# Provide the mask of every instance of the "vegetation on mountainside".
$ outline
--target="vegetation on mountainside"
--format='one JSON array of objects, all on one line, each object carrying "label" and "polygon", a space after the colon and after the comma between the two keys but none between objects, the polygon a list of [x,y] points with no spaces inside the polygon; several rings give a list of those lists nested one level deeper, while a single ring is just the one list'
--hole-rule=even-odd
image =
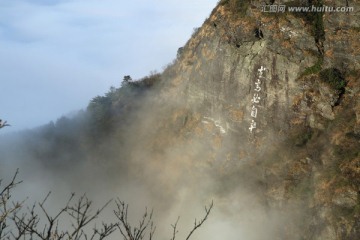
[{"label": "vegetation on mountainside", "polygon": [[249,0],[220,0],[219,3],[220,6],[227,6],[232,11],[237,14],[234,16],[237,16],[244,17],[251,3],[251,1]]},{"label": "vegetation on mountainside", "polygon": [[[118,148],[115,144],[121,144],[121,139],[114,139],[115,146],[111,149],[103,144],[104,141],[112,139],[118,131],[121,131],[129,126],[131,119],[130,115],[144,104],[143,99],[147,95],[149,90],[155,87],[161,80],[161,75],[157,73],[151,73],[151,74],[137,81],[123,81],[119,88],[111,87],[109,91],[102,96],[97,96],[92,99],[85,111],[79,111],[74,117],[61,117],[55,122],[51,122],[38,128],[24,132],[19,142],[23,145],[23,150],[42,162],[46,165],[51,163],[57,165],[65,167],[67,163],[76,163],[81,159],[86,160],[86,156],[92,155],[94,159],[106,159],[103,155],[111,155],[111,152]],[[105,148],[101,150],[98,149]]]},{"label": "vegetation on mountainside", "polygon": [[[307,11],[302,11],[300,12],[291,12],[289,13],[293,15],[304,20],[310,28],[311,33],[314,37],[316,43],[324,42],[325,38],[325,34],[323,18],[324,12],[320,11],[313,11],[315,12]],[[307,6],[322,7],[323,5],[323,0],[311,0],[305,5]],[[284,3],[287,7],[296,7],[301,6],[298,1],[296,1],[290,2],[292,1]]]},{"label": "vegetation on mountainside", "polygon": [[321,80],[327,83],[333,88],[340,91],[344,91],[344,89],[346,85],[346,83],[342,73],[338,69],[334,68],[323,69],[319,74]]},{"label": "vegetation on mountainside", "polygon": [[313,65],[305,69],[303,73],[302,72],[301,76],[306,76],[312,74],[316,74],[320,72],[322,68],[323,60],[323,58],[318,58],[317,62]]},{"label": "vegetation on mountainside", "polygon": [[110,133],[114,130],[114,125],[118,122],[116,118],[126,113],[127,106],[137,99],[141,99],[142,95],[148,90],[160,82],[161,78],[161,74],[157,73],[151,73],[150,75],[143,78],[137,81],[133,81],[130,76],[126,76],[125,75],[120,88],[111,87],[109,91],[103,96],[98,96],[92,99],[89,104],[87,108],[87,112],[90,117],[90,127],[96,138],[100,135],[106,135]]}]

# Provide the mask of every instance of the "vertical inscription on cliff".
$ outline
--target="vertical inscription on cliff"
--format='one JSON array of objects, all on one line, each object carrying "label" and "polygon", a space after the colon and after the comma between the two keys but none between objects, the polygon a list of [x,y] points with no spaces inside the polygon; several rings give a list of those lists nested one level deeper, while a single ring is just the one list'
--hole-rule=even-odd
[{"label": "vertical inscription on cliff", "polygon": [[263,74],[266,69],[265,67],[261,66],[257,71],[256,81],[254,83],[254,89],[253,96],[251,100],[251,104],[252,104],[250,116],[251,116],[251,120],[249,129],[252,134],[255,128],[257,128],[257,124],[256,120],[258,113],[258,106],[260,102],[261,98],[261,85],[262,81],[266,78],[263,75]]}]

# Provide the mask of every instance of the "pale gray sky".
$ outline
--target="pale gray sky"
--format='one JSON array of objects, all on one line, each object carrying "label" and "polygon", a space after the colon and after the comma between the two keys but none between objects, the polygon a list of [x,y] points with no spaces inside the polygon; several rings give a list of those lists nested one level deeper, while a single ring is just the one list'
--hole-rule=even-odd
[{"label": "pale gray sky", "polygon": [[105,93],[112,85],[118,87],[124,75],[130,75],[134,78],[140,78],[153,70],[162,71],[162,67],[174,60],[178,48],[184,45],[190,37],[194,27],[200,27],[219,0],[60,0],[0,0],[0,118],[6,120],[14,126],[1,129],[0,133],[30,128],[47,123],[73,111],[85,108],[91,98]]}]

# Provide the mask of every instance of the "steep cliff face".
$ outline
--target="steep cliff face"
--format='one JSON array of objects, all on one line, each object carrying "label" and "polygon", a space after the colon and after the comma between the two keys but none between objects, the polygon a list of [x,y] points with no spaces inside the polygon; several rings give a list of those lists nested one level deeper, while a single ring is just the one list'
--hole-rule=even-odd
[{"label": "steep cliff face", "polygon": [[[273,235],[269,238],[260,234],[249,239],[360,239],[360,87],[360,55],[359,34],[360,4],[356,1],[313,1],[309,3],[286,1],[271,3],[289,6],[325,5],[332,6],[353,6],[355,11],[347,13],[290,13],[267,13],[261,11],[260,1],[222,0],[202,26],[182,49],[175,64],[164,72],[163,76],[169,79],[161,89],[160,102],[173,102],[170,118],[166,117],[159,121],[158,138],[166,141],[167,146],[182,144],[197,145],[186,149],[181,157],[182,161],[186,158],[196,166],[204,164],[212,169],[214,178],[218,180],[219,188],[215,194],[225,209],[237,201],[228,197],[240,186],[246,189],[246,193],[257,196],[249,204],[248,209],[261,209],[258,218],[274,218],[279,223],[270,227]],[[164,141],[151,144],[152,149],[164,147]],[[172,129],[174,142],[169,141],[168,129]],[[271,220],[262,223],[271,225]]]}]

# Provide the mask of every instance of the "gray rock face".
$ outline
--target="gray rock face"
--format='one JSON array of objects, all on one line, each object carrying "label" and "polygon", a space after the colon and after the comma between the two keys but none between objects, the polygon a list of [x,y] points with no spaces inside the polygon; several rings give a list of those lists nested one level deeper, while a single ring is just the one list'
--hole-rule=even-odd
[{"label": "gray rock face", "polygon": [[[291,223],[292,233],[286,232],[283,239],[297,239],[293,237],[302,235],[304,239],[347,239],[350,235],[360,237],[360,233],[354,224],[354,219],[359,220],[359,215],[355,210],[359,205],[356,191],[344,190],[339,186],[344,183],[347,189],[357,189],[353,185],[351,178],[357,178],[358,170],[354,167],[358,161],[356,148],[360,146],[356,137],[360,130],[360,118],[359,105],[354,99],[360,96],[359,85],[359,16],[360,4],[355,1],[323,1],[323,4],[350,5],[357,9],[354,13],[324,13],[320,15],[300,13],[261,13],[259,1],[245,1],[241,7],[247,4],[246,11],[239,13],[235,8],[237,0],[221,1],[196,35],[182,48],[182,52],[173,68],[177,76],[169,79],[168,84],[172,97],[185,104],[195,117],[193,122],[198,122],[197,131],[209,133],[214,139],[208,141],[221,142],[220,146],[212,148],[208,156],[215,164],[222,159],[229,159],[224,171],[232,171],[240,165],[259,173],[259,180],[262,184],[261,199],[272,209],[277,209],[281,211],[290,205],[302,206],[301,217]],[[325,69],[335,69],[342,77],[329,74],[324,78]],[[351,218],[341,211],[335,212],[336,208],[347,208],[351,213]],[[341,236],[339,226],[344,223],[349,230]],[[323,31],[325,35],[324,39],[316,39],[317,31]],[[325,206],[329,211],[323,216],[319,210]],[[260,28],[264,37],[256,37]],[[293,1],[282,1],[281,4],[293,4]],[[298,219],[304,226],[299,228]],[[340,225],[340,219],[346,219]],[[306,221],[307,217],[314,221]]]},{"label": "gray rock face", "polygon": [[352,209],[353,208],[357,205],[358,201],[358,194],[355,190],[351,189],[346,189],[341,192],[336,193],[333,197],[332,202],[336,205],[341,207],[348,208]]},{"label": "gray rock face", "polygon": [[336,7],[353,7],[353,11],[346,13],[324,13],[324,27],[326,31],[326,40],[324,41],[325,55],[325,66],[334,66],[342,68],[355,69],[359,69],[360,65],[360,56],[356,53],[359,46],[358,40],[356,39],[359,34],[359,30],[360,24],[358,20],[360,17],[359,3],[355,1],[335,0],[337,1],[325,1],[325,3]]}]

